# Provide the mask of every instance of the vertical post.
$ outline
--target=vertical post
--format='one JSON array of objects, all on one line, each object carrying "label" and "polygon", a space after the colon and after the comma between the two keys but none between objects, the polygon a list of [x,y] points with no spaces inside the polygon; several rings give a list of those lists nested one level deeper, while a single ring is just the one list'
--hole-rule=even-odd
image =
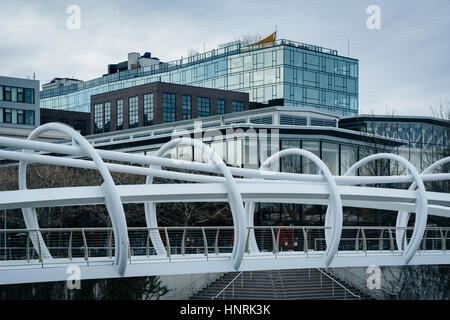
[{"label": "vertical post", "polygon": [[215,254],[218,255],[219,253],[218,238],[219,240],[219,232],[220,228],[218,226],[216,235],[215,240]]},{"label": "vertical post", "polygon": [[181,253],[184,257],[185,255],[185,241],[186,233],[186,229],[184,229],[183,232],[182,236],[181,249]]},{"label": "vertical post", "polygon": [[7,212],[5,208],[4,210],[4,242],[4,260],[7,260],[7,256],[6,258],[7,252],[7,231],[6,233],[7,227]]},{"label": "vertical post", "polygon": [[42,253],[41,242],[39,237],[39,233],[37,229],[35,230],[38,241],[37,240],[38,244],[39,258],[39,263],[40,261],[43,269],[43,262]]},{"label": "vertical post", "polygon": [[29,253],[30,249],[29,251],[30,237],[30,232],[28,229],[27,233],[27,237],[26,250],[27,262],[30,262],[30,251]]},{"label": "vertical post", "polygon": [[379,241],[378,246],[379,244],[379,250],[380,252],[383,251],[383,237],[384,229],[382,229],[380,233]]},{"label": "vertical post", "polygon": [[86,260],[87,264],[88,265],[89,265],[88,256],[89,258],[88,249],[85,233],[84,230],[84,228],[81,229],[82,234],[83,242],[85,250],[84,251],[84,259]]},{"label": "vertical post", "polygon": [[170,242],[168,232],[166,227],[164,228],[166,240],[167,252],[167,257],[169,257],[169,262],[171,262],[171,255]]},{"label": "vertical post", "polygon": [[109,231],[108,240],[108,254],[111,259],[112,257],[112,236],[113,230],[111,230]]},{"label": "vertical post", "polygon": [[147,232],[146,247],[146,256],[149,257],[150,251],[149,253],[150,249],[150,230],[148,227]]},{"label": "vertical post", "polygon": [[249,250],[249,242],[250,234],[251,230],[249,226],[247,229],[247,232],[248,230],[247,237],[245,247],[245,251],[243,251],[249,254],[250,253]]},{"label": "vertical post", "polygon": [[68,257],[71,262],[72,260],[72,239],[73,229],[72,231],[71,229],[69,238],[68,253]]},{"label": "vertical post", "polygon": [[207,240],[205,232],[204,227],[202,227],[202,233],[204,244],[204,254],[207,258],[208,261],[208,247]]}]

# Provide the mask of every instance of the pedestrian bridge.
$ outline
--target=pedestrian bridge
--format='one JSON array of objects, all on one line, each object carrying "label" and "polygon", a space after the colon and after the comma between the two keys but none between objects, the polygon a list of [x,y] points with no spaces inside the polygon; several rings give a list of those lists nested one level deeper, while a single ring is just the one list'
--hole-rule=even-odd
[{"label": "pedestrian bridge", "polygon": [[[0,191],[0,209],[22,209],[26,229],[0,229],[0,239],[4,239],[0,251],[0,284],[10,284],[66,280],[75,266],[79,267],[81,279],[125,277],[215,272],[338,267],[450,264],[448,223],[438,226],[430,226],[427,222],[430,215],[450,219],[450,194],[426,191],[425,182],[450,180],[450,173],[433,173],[450,162],[450,157],[438,161],[421,173],[405,159],[393,154],[375,154],[358,161],[343,176],[333,176],[321,159],[304,149],[285,149],[269,157],[258,170],[228,167],[214,151],[200,141],[187,138],[174,139],[163,146],[154,157],[96,149],[71,127],[51,122],[35,129],[26,140],[0,137],[0,158],[19,161],[19,190]],[[228,202],[232,213],[233,226],[177,227],[158,227],[156,204],[164,202]],[[254,204],[259,202],[311,204],[327,206],[324,226],[253,226]],[[50,189],[26,189],[27,166],[31,163],[37,163],[99,170],[104,182],[99,186],[54,188]],[[40,229],[35,208],[105,204],[111,221],[111,228],[91,228],[80,226],[76,228]],[[387,210],[396,216],[396,226],[343,226],[343,207],[366,208]],[[318,175],[286,173],[271,171],[272,165],[285,156],[306,157],[321,169]],[[388,160],[405,166],[406,174],[399,176],[357,176],[357,169],[375,160]],[[126,203],[145,203],[146,226],[128,228],[123,205]],[[192,145],[203,153],[204,163],[166,158],[166,153],[181,145]],[[147,176],[145,185],[115,185],[110,172],[117,172]],[[35,141],[43,132],[55,129],[72,137],[72,145]],[[185,183],[152,184],[154,176],[183,182]],[[392,188],[400,184],[409,184],[409,189]],[[409,223],[411,213],[415,213],[413,224]]]}]

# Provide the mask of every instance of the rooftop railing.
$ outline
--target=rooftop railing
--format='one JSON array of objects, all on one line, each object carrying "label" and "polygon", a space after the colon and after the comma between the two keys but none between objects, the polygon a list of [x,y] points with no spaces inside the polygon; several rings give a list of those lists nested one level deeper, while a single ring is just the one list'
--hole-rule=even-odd
[{"label": "rooftop railing", "polygon": [[216,49],[206,52],[168,62],[162,62],[158,64],[146,67],[118,72],[119,73],[110,74],[78,84],[73,84],[69,86],[40,91],[40,98],[43,99],[74,92],[81,90],[86,89],[116,81],[157,74],[171,71],[210,60],[231,55],[278,46],[284,45],[306,50],[327,54],[338,55],[338,51],[331,49],[299,42],[284,39],[280,39],[273,42],[255,45],[244,45],[237,43],[221,48]]}]

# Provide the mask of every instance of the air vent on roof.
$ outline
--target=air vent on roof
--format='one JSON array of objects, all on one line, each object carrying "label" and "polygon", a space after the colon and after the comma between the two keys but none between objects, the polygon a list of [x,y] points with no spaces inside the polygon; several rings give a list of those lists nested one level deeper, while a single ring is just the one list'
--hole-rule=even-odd
[{"label": "air vent on roof", "polygon": [[293,115],[281,114],[280,117],[280,125],[291,125],[302,126],[306,126],[307,122],[307,121],[306,117],[294,116]]}]

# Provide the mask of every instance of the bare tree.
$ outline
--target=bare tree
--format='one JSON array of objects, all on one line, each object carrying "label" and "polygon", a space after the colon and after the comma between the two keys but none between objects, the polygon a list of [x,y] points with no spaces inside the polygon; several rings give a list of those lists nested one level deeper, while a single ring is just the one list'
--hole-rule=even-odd
[{"label": "bare tree", "polygon": [[241,41],[246,44],[253,44],[259,41],[263,38],[260,33],[243,33],[240,38]]}]

